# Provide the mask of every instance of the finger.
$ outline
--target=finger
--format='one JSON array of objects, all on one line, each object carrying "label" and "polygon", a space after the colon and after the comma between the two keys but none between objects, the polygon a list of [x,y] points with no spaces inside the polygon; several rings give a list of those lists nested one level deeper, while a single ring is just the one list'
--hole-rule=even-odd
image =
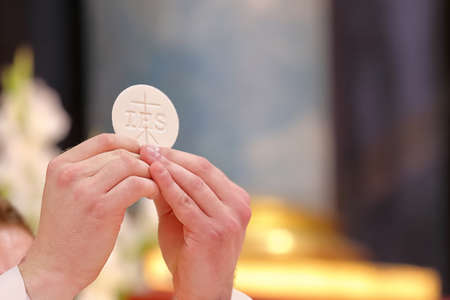
[{"label": "finger", "polygon": [[158,215],[158,216],[161,220],[164,216],[168,215],[173,212],[172,208],[170,206],[165,200],[160,191],[158,189],[158,192],[154,197],[150,198],[154,201]]},{"label": "finger", "polygon": [[168,170],[159,162],[154,162],[150,167],[150,172],[154,181],[155,181],[159,188],[160,192],[165,200],[172,209],[173,212],[179,221],[192,230],[195,229],[205,228],[208,218],[191,198],[178,186],[171,176]]},{"label": "finger", "polygon": [[159,193],[158,188],[154,181],[150,179],[136,176],[131,176],[126,178],[116,185],[108,192],[106,194],[106,199],[105,201],[110,208],[114,211],[122,211],[136,202],[140,199],[145,197],[148,198],[157,198]]},{"label": "finger", "polygon": [[138,153],[140,147],[137,141],[133,139],[124,136],[120,136],[115,134],[101,134],[87,140],[65,152],[61,154],[59,158],[64,161],[77,162],[88,158],[104,152],[122,148],[131,152]]},{"label": "finger", "polygon": [[196,203],[203,212],[207,215],[214,218],[221,217],[225,208],[223,204],[217,196],[201,178],[177,164],[160,155],[157,151],[153,151],[148,147],[143,147],[141,150],[141,159],[149,163],[150,164],[156,161],[158,161],[163,164],[166,169],[167,169],[174,180]]},{"label": "finger", "polygon": [[75,163],[76,168],[80,170],[79,175],[81,177],[89,177],[93,176],[106,166],[109,161],[120,158],[126,155],[131,156],[129,157],[138,159],[139,155],[135,153],[122,149],[117,149],[115,150],[101,153],[97,155],[88,158],[88,159]]},{"label": "finger", "polygon": [[166,148],[160,148],[160,153],[169,160],[183,167],[204,180],[204,181],[224,203],[232,202],[237,198],[232,196],[235,194],[239,187],[230,180],[222,171],[217,168],[206,159],[196,155],[174,149]]},{"label": "finger", "polygon": [[106,165],[93,176],[88,179],[93,182],[94,182],[96,186],[103,191],[108,191],[123,180],[128,177],[132,176],[136,176],[148,178],[149,176],[149,165],[143,161],[130,155],[124,152],[117,158],[115,158],[107,162]]}]

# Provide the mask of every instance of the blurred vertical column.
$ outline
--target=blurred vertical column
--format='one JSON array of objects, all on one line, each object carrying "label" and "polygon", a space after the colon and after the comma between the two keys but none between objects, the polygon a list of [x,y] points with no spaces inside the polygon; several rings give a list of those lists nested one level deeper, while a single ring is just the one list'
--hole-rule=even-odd
[{"label": "blurred vertical column", "polygon": [[84,111],[85,104],[84,99],[83,62],[82,13],[82,6],[81,1],[33,0],[29,2],[29,17],[32,47],[35,54],[35,70],[36,76],[44,79],[50,86],[58,91],[64,106],[70,115],[72,123],[71,129],[67,137],[60,144],[62,149],[73,146],[86,138]]},{"label": "blurred vertical column", "polygon": [[333,1],[334,99],[337,157],[337,180],[338,206],[348,232],[354,238],[364,243],[373,251],[374,259],[379,261],[408,263],[432,267],[440,271],[443,281],[444,293],[449,293],[448,276],[447,217],[448,161],[446,125],[448,108],[448,79],[444,74],[449,69],[442,68],[449,53],[445,45],[444,13],[448,8],[447,1],[429,0],[392,1],[388,0],[361,1],[357,0]]},{"label": "blurred vertical column", "polygon": [[83,140],[86,136],[84,117],[83,85],[83,48],[81,10],[81,1],[36,0],[18,1],[0,0],[0,70],[11,63],[15,50],[19,47],[25,45],[31,46],[34,52],[36,77],[44,79],[48,85],[56,90],[60,96],[64,106],[72,120],[72,126],[68,136],[60,145],[63,149],[72,146]]}]

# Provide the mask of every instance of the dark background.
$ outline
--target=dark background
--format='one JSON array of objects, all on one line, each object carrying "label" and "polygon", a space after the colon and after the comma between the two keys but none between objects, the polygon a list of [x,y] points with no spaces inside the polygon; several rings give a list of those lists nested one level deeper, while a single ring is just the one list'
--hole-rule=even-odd
[{"label": "dark background", "polygon": [[71,130],[65,140],[59,145],[64,149],[79,143],[87,137],[87,132],[84,115],[83,86],[83,50],[82,27],[82,12],[81,1],[60,1],[54,0],[36,1],[28,1],[20,0],[16,1],[0,0],[0,70],[12,62],[15,50],[22,45],[31,45],[35,58],[35,75],[45,80],[47,84],[58,92],[65,108],[72,120]]},{"label": "dark background", "polygon": [[[375,261],[408,263],[432,267],[440,271],[443,281],[444,294],[449,294],[448,260],[448,133],[449,67],[449,1],[427,0],[398,1],[382,0],[366,1],[343,0],[332,2],[331,30],[333,63],[330,72],[333,79],[333,101],[335,121],[337,188],[336,200],[341,218],[349,235],[368,246],[373,252]],[[22,0],[12,1],[0,0],[0,70],[12,62],[14,51],[21,45],[31,45],[35,56],[35,74],[57,90],[72,121],[72,127],[68,136],[60,145],[62,149],[75,145],[87,137],[84,95],[84,35],[89,29],[83,27],[83,9],[81,1],[26,1]]]},{"label": "dark background", "polygon": [[362,242],[372,250],[376,261],[408,263],[433,267],[441,271],[445,293],[449,294],[448,273],[448,130],[449,46],[448,31],[449,1],[425,1],[421,0],[401,1],[383,0],[369,1],[347,0],[333,2],[332,38],[333,42],[333,66],[335,130],[336,138],[337,201],[340,213],[348,234],[355,239]]}]

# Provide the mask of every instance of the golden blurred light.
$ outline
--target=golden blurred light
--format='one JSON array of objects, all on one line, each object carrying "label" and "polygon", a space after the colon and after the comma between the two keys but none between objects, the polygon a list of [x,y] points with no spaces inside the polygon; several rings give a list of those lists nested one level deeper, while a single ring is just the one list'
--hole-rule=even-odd
[{"label": "golden blurred light", "polygon": [[[365,250],[339,234],[337,227],[333,221],[306,214],[300,210],[282,205],[281,199],[270,197],[253,197],[253,216],[249,226],[242,254],[236,269],[235,287],[247,293],[254,298],[327,300],[436,300],[440,298],[440,279],[437,273],[430,269],[406,265],[392,264],[374,264],[363,259],[367,254]],[[148,283],[155,290],[168,291],[172,289],[171,276],[165,265],[159,249],[153,249],[146,258],[144,271]]]},{"label": "golden blurred light", "polygon": [[154,249],[149,252],[145,258],[144,263],[144,276],[145,280],[151,288],[156,290],[163,291],[168,291],[172,290],[172,286],[171,275],[165,263],[161,253],[159,249]]},{"label": "golden blurred light", "polygon": [[287,230],[283,229],[274,229],[267,232],[266,243],[267,250],[275,255],[280,254],[285,254],[291,252],[294,247],[294,238],[291,233]]},{"label": "golden blurred light", "polygon": [[[374,264],[366,262],[336,261],[307,259],[303,260],[273,263],[262,261],[239,261],[236,271],[235,287],[255,297],[278,299],[301,299],[322,300],[326,299],[351,300],[438,300],[440,293],[440,284],[438,275],[434,271],[424,268],[402,265]],[[154,249],[147,257],[144,270],[146,280],[153,289],[160,291],[172,291],[171,276],[158,249]]]},{"label": "golden blurred light", "polygon": [[272,264],[261,262],[239,262],[236,273],[235,287],[255,297],[264,297],[276,299],[313,299],[372,300],[430,300],[439,299],[440,288],[438,275],[433,271],[423,268],[401,265],[386,265],[363,262],[343,262],[307,259],[303,261]]}]

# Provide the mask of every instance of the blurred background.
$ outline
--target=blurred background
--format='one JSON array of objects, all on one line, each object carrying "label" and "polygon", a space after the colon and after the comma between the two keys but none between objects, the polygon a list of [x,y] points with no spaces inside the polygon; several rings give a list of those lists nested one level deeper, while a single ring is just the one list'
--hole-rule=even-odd
[{"label": "blurred background", "polygon": [[[47,161],[59,152],[101,132],[112,132],[111,115],[112,104],[119,93],[132,84],[145,83],[161,89],[173,101],[180,118],[180,132],[175,148],[205,156],[252,194],[253,215],[236,275],[236,287],[257,299],[439,299],[449,294],[448,255],[448,151],[449,50],[448,25],[450,4],[445,0],[372,0],[300,0],[186,1],[181,0],[129,1],[110,0],[74,1],[0,0],[0,71],[2,75],[0,105],[0,197],[17,208],[33,231],[38,221],[41,192]],[[157,247],[155,210],[152,203],[144,199],[130,209],[112,257],[96,282],[80,295],[78,299],[170,299],[170,278]]]}]

